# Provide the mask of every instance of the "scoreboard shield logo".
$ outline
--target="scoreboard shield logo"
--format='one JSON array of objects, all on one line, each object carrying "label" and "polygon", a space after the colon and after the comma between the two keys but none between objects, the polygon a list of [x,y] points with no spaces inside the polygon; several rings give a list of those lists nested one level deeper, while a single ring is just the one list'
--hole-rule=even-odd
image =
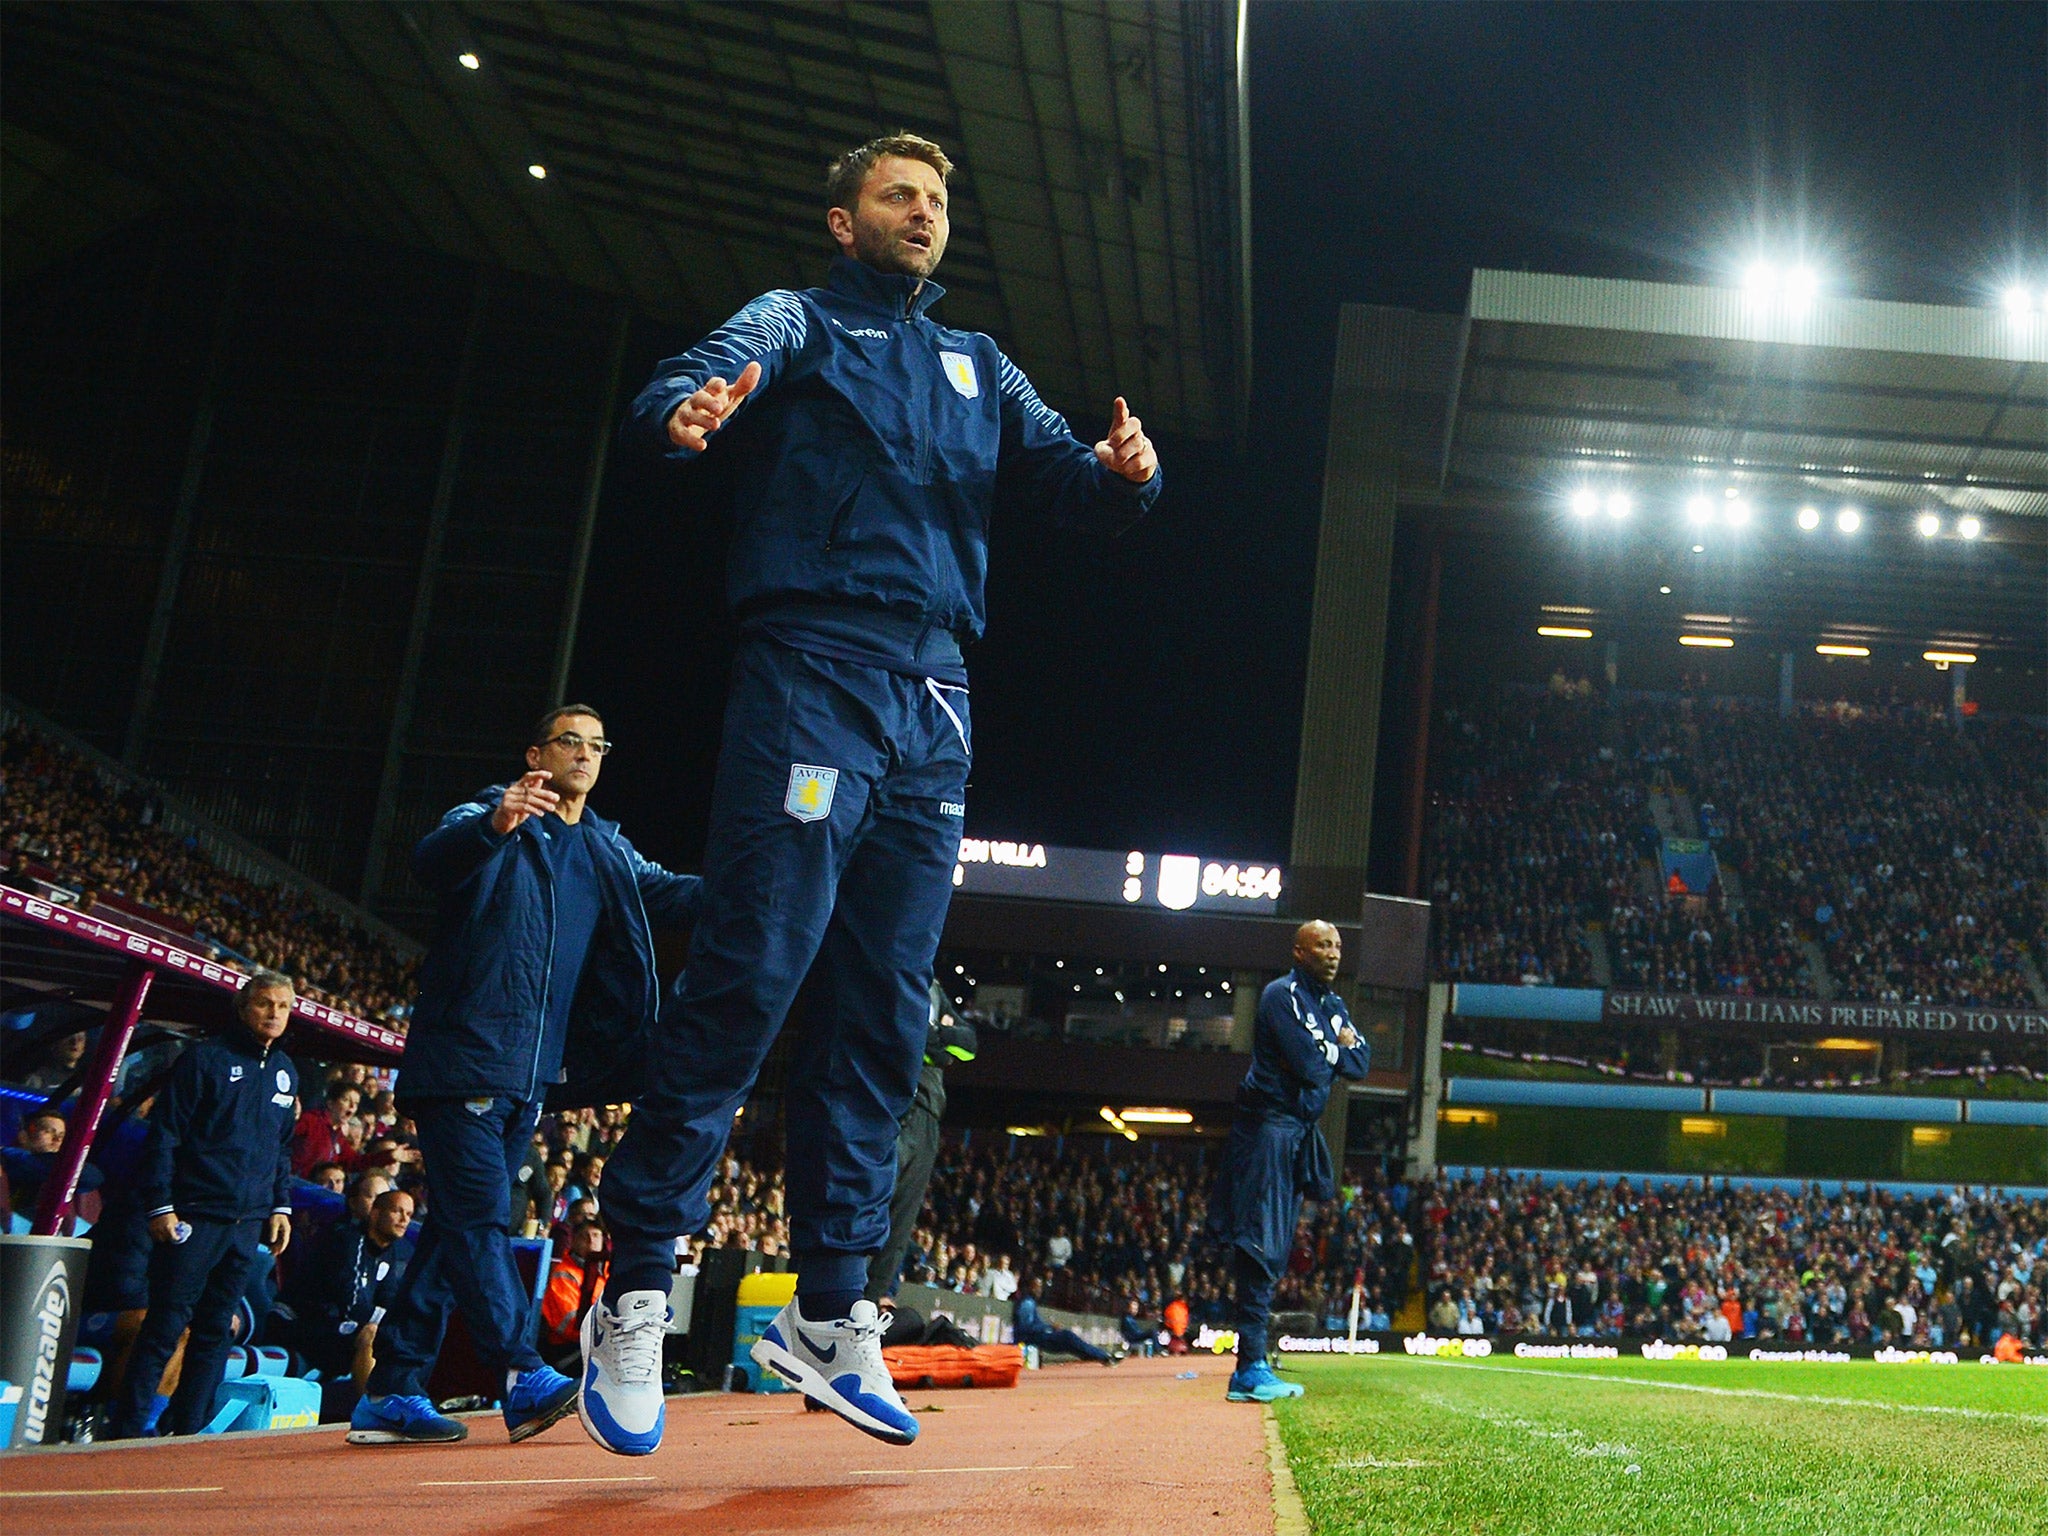
[{"label": "scoreboard shield logo", "polygon": [[1157,894],[1160,904],[1172,910],[1185,910],[1193,906],[1199,893],[1200,860],[1192,856],[1166,855],[1160,858]]}]

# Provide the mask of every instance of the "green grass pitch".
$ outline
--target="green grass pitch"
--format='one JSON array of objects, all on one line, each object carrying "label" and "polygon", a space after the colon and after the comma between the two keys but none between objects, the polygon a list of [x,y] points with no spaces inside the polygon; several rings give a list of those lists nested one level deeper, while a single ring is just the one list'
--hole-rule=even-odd
[{"label": "green grass pitch", "polygon": [[1275,1405],[1280,1429],[1309,1523],[1316,1535],[1483,1536],[1738,1536],[1834,1536],[2048,1532],[2048,1368],[2026,1367],[1726,1362],[1447,1360],[1402,1356],[1288,1361],[1309,1395]]}]

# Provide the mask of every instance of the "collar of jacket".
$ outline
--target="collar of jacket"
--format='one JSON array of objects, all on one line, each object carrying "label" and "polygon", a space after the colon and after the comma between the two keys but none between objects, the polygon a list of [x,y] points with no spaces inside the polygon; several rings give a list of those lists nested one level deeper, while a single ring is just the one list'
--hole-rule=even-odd
[{"label": "collar of jacket", "polygon": [[906,274],[883,273],[852,258],[842,255],[833,259],[826,286],[834,293],[866,306],[886,311],[894,320],[920,316],[947,291],[929,278],[921,280]]},{"label": "collar of jacket", "polygon": [[1336,995],[1334,987],[1327,987],[1303,966],[1297,965],[1293,969],[1293,974],[1310,995],[1321,1005],[1328,999]]},{"label": "collar of jacket", "polygon": [[267,1057],[268,1050],[277,1042],[261,1040],[243,1023],[238,1018],[233,1026],[218,1037],[226,1048],[238,1055],[261,1061]]}]

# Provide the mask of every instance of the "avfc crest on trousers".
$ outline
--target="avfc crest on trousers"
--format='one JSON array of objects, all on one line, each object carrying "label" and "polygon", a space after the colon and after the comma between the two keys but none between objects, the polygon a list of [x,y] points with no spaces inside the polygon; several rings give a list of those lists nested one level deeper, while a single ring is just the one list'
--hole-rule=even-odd
[{"label": "avfc crest on trousers", "polygon": [[784,809],[799,822],[816,822],[829,816],[833,803],[839,771],[835,768],[798,764],[792,764]]}]

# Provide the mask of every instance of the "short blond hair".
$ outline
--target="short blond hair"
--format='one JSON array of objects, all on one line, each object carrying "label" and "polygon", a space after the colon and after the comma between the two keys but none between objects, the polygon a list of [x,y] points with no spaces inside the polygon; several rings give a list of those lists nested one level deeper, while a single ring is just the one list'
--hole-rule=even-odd
[{"label": "short blond hair", "polygon": [[937,143],[915,134],[900,131],[873,139],[843,154],[833,161],[827,172],[827,206],[853,211],[870,172],[882,157],[897,157],[921,161],[935,170],[943,183],[948,182],[954,164]]}]

